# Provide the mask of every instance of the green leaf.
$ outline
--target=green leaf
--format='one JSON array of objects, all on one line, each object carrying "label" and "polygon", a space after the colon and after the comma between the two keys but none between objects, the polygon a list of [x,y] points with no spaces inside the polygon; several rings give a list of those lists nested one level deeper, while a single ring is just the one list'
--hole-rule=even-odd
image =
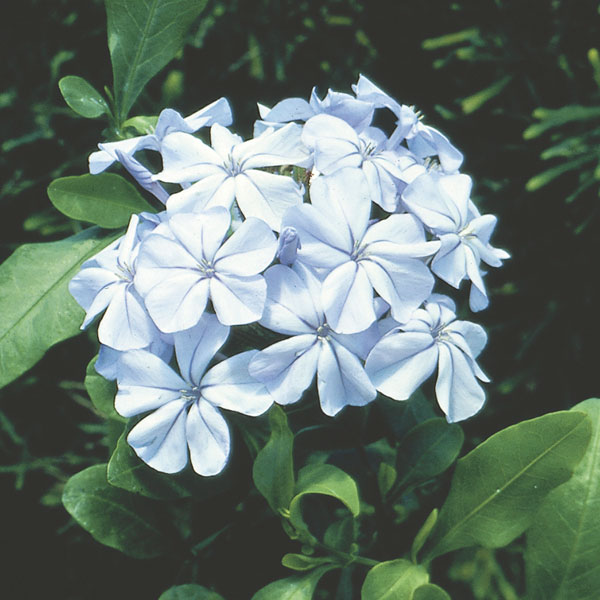
[{"label": "green leaf", "polygon": [[563,174],[573,170],[577,170],[585,164],[595,160],[597,157],[593,154],[588,154],[581,157],[567,161],[540,173],[531,178],[527,181],[525,186],[526,190],[531,192],[547,185],[555,179]]},{"label": "green leaf", "polygon": [[451,600],[450,596],[441,588],[434,584],[428,583],[416,589],[413,596],[413,600]]},{"label": "green leaf", "polygon": [[417,556],[431,533],[437,521],[439,512],[437,509],[433,509],[418,532],[413,541],[411,549],[411,560],[415,563],[417,563]]},{"label": "green leaf", "polygon": [[224,600],[222,596],[202,586],[195,584],[185,584],[172,587],[164,592],[159,598],[159,600]]},{"label": "green leaf", "polygon": [[170,500],[192,496],[198,501],[215,496],[229,489],[233,484],[231,476],[227,473],[212,477],[202,477],[195,473],[189,468],[179,473],[166,476],[146,465],[135,453],[125,440],[130,430],[126,430],[121,436],[108,464],[107,474],[108,482],[112,485],[134,493],[158,500]]},{"label": "green leaf", "polygon": [[367,575],[361,590],[361,600],[412,600],[414,592],[418,587],[429,582],[429,576],[425,568],[419,565],[415,565],[409,561],[401,559],[381,563],[372,568]]},{"label": "green leaf", "polygon": [[114,233],[107,236],[97,228],[91,228],[61,241],[46,243],[26,244],[17,249],[0,267],[0,387],[6,385],[34,365],[52,345],[79,333],[84,314],[68,291],[68,282],[78,271],[81,263],[93,256],[117,237]]},{"label": "green leaf", "polygon": [[159,118],[155,116],[137,116],[126,120],[122,125],[122,129],[132,128],[139,135],[146,135],[154,133]]},{"label": "green leaf", "polygon": [[468,114],[476,111],[484,104],[502,92],[502,91],[508,84],[513,79],[513,75],[508,75],[486,88],[468,97],[464,98],[461,102],[463,113]]},{"label": "green leaf", "polygon": [[98,541],[103,544],[121,551],[135,558],[151,558],[167,554],[171,549],[159,520],[157,505],[149,500],[141,498],[110,486],[106,479],[106,464],[91,466],[71,477],[65,485],[62,500],[66,509],[76,521]]},{"label": "green leaf", "polygon": [[492,548],[504,546],[521,534],[531,523],[536,511],[547,494],[554,488],[568,479],[585,451],[591,432],[590,421],[584,413],[562,411],[519,423],[493,435],[457,462],[448,497],[441,510],[437,525],[428,543],[427,560],[455,549],[476,545]]},{"label": "green leaf", "polygon": [[381,496],[385,497],[392,488],[397,478],[397,473],[394,467],[382,461],[379,466],[377,477],[378,485]]},{"label": "green leaf", "polygon": [[98,357],[96,355],[87,366],[84,384],[87,392],[94,406],[102,416],[123,422],[127,422],[125,418],[118,414],[114,408],[114,399],[117,391],[115,382],[107,380],[95,371],[95,365]]},{"label": "green leaf", "polygon": [[269,584],[261,589],[253,595],[251,600],[312,600],[315,591],[319,581],[324,574],[337,567],[334,565],[327,565],[316,569],[305,575],[301,576],[295,576],[275,581]]},{"label": "green leaf", "polygon": [[133,104],[148,81],[173,59],[182,46],[186,32],[207,4],[207,0],[106,0],[108,43],[112,64],[116,105],[120,122],[125,120]]},{"label": "green leaf", "polygon": [[537,600],[593,600],[598,597],[600,586],[600,572],[598,560],[600,553],[600,523],[597,510],[600,505],[600,399],[594,398],[578,404],[571,410],[584,412],[590,417],[593,427],[592,440],[585,455],[575,470],[571,479],[548,494],[527,533],[526,572],[528,597]]},{"label": "green leaf", "polygon": [[422,42],[422,48],[426,50],[432,50],[457,44],[464,42],[476,40],[479,36],[479,28],[470,28],[435,38],[431,38],[427,39]]},{"label": "green leaf", "polygon": [[333,465],[325,464],[311,464],[300,470],[296,486],[295,495],[290,504],[290,520],[297,529],[308,529],[302,517],[301,499],[308,494],[319,494],[331,496],[341,501],[350,511],[354,517],[358,516],[360,509],[357,486],[354,480],[346,473]]},{"label": "green leaf", "polygon": [[325,532],[323,539],[324,544],[339,551],[347,553],[351,551],[352,545],[356,537],[356,520],[349,516],[342,519],[335,521],[328,526]]},{"label": "green leaf", "polygon": [[87,174],[79,176],[73,176],[56,179],[49,186],[47,192],[52,203],[57,209],[70,218],[90,222],[109,229],[120,228],[128,224],[132,214],[146,211],[155,212],[151,205],[141,196],[135,187],[121,176],[110,173],[103,173],[96,175]]},{"label": "green leaf", "polygon": [[90,84],[85,79],[75,76],[68,76],[61,78],[58,84],[62,95],[68,106],[76,113],[86,118],[96,118],[104,114],[110,115],[110,108],[100,93]]},{"label": "green leaf", "polygon": [[294,489],[293,450],[293,435],[287,424],[287,418],[284,411],[278,406],[274,404],[269,413],[269,421],[271,429],[271,436],[264,448],[257,454],[253,467],[253,479],[258,490],[267,500],[273,511],[277,512],[281,509],[287,509],[293,496]]},{"label": "green leaf", "polygon": [[397,452],[396,468],[398,473],[398,486],[406,486],[407,484],[425,481],[442,473],[452,465],[457,458],[464,440],[464,435],[460,426],[456,424],[448,424],[444,418],[434,418],[416,426],[402,439]]},{"label": "green leaf", "polygon": [[322,565],[332,563],[332,559],[329,557],[317,557],[307,556],[303,554],[289,553],[284,555],[281,562],[284,567],[298,571],[308,571]]},{"label": "green leaf", "polygon": [[594,119],[600,118],[600,107],[590,107],[575,105],[570,105],[557,109],[552,109],[538,108],[533,112],[533,116],[541,121],[532,125],[525,130],[523,134],[524,139],[532,139],[539,136],[548,130],[554,128],[576,121]]}]

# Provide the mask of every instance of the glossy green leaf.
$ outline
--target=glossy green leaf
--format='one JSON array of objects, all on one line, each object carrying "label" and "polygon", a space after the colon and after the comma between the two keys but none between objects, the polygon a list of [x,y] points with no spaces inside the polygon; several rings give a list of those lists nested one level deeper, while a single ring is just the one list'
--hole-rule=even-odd
[{"label": "glossy green leaf", "polygon": [[48,196],[55,207],[62,213],[71,218],[96,224],[104,228],[112,229],[127,226],[132,214],[146,211],[155,212],[151,205],[143,198],[135,187],[121,176],[110,173],[102,173],[97,175],[85,175],[60,178],[53,181],[48,188]]},{"label": "glossy green leaf", "polygon": [[115,98],[120,122],[125,120],[133,104],[148,81],[173,59],[182,46],[186,32],[207,4],[207,0],[106,0],[108,43],[112,63]]},{"label": "glossy green leaf", "polygon": [[476,545],[492,548],[504,546],[521,534],[530,524],[540,504],[550,491],[568,479],[584,453],[590,438],[591,428],[590,421],[584,413],[562,411],[519,423],[494,434],[458,462],[451,484],[449,495],[440,512],[438,523],[425,547],[428,549],[426,558],[430,559],[455,549]]},{"label": "glossy green leaf", "polygon": [[551,492],[546,498],[527,533],[526,569],[528,596],[531,600],[596,600],[600,587],[600,521],[598,511],[600,504],[600,399],[590,399],[575,406],[572,410],[586,413],[591,418],[593,429],[592,440],[585,455],[577,467],[571,479]]},{"label": "glossy green leaf", "polygon": [[96,118],[104,114],[110,114],[110,110],[105,100],[97,90],[83,78],[75,76],[66,76],[59,80],[59,88],[64,99],[68,106],[79,115],[88,118]]},{"label": "glossy green leaf", "polygon": [[155,470],[144,463],[135,453],[127,443],[126,438],[129,431],[127,429],[121,436],[108,464],[107,477],[110,484],[128,491],[158,500],[169,500],[193,496],[197,500],[207,499],[225,491],[232,486],[232,476],[226,473],[213,477],[202,477],[192,471],[189,467],[177,474],[166,475]]},{"label": "glossy green leaf", "polygon": [[337,567],[333,565],[327,565],[318,568],[305,575],[299,576],[299,575],[275,581],[269,584],[261,589],[253,595],[251,600],[312,600],[315,591],[319,581],[325,573]]},{"label": "glossy green leaf", "polygon": [[158,507],[154,502],[139,497],[109,485],[106,479],[106,465],[102,464],[89,467],[70,478],[65,486],[62,499],[66,509],[77,522],[99,542],[135,558],[150,558],[163,555],[171,551],[159,516]]},{"label": "glossy green leaf", "polygon": [[87,392],[94,406],[102,416],[120,421],[125,422],[125,418],[118,414],[114,408],[114,399],[117,391],[115,382],[107,380],[95,371],[96,355],[87,366],[84,384]]},{"label": "glossy green leaf", "polygon": [[269,412],[269,421],[271,429],[271,434],[267,443],[257,456],[253,466],[253,478],[257,489],[267,500],[272,509],[277,512],[281,509],[287,509],[293,496],[294,489],[293,450],[293,435],[287,424],[287,418],[284,411],[279,406],[274,405]]},{"label": "glossy green leaf", "polygon": [[294,496],[290,504],[290,520],[297,529],[307,529],[302,514],[301,502],[303,497],[308,494],[318,494],[330,496],[336,498],[346,506],[353,516],[358,516],[360,509],[358,491],[355,481],[344,471],[332,465],[326,464],[311,464],[300,470]]},{"label": "glossy green leaf", "polygon": [[429,581],[429,576],[425,568],[403,559],[399,559],[381,563],[372,568],[367,575],[361,590],[361,600],[412,600],[416,589]]},{"label": "glossy green leaf", "polygon": [[415,590],[412,600],[451,600],[451,599],[447,592],[435,584],[428,583],[421,586]]},{"label": "glossy green leaf", "polygon": [[335,521],[328,526],[323,537],[324,544],[337,550],[344,552],[350,552],[352,544],[355,540],[357,523],[353,517],[349,516]]},{"label": "glossy green leaf", "polygon": [[61,241],[46,243],[26,244],[17,249],[0,267],[0,387],[6,385],[34,365],[52,345],[78,334],[85,314],[71,296],[67,287],[70,280],[77,272],[82,262],[90,258],[116,238],[114,234],[107,236],[97,228],[91,228]]},{"label": "glossy green leaf", "polygon": [[428,480],[440,474],[450,467],[457,458],[464,440],[464,435],[460,426],[456,424],[450,424],[441,418],[433,418],[415,427],[402,439],[397,452],[397,462],[398,481],[400,486]]},{"label": "glossy green leaf", "polygon": [[184,584],[173,587],[161,594],[158,600],[224,600],[222,596],[202,586],[195,584]]},{"label": "glossy green leaf", "polygon": [[284,555],[281,562],[284,567],[298,571],[308,571],[320,566],[331,563],[332,559],[328,557],[317,557],[307,556],[303,554],[289,553]]}]

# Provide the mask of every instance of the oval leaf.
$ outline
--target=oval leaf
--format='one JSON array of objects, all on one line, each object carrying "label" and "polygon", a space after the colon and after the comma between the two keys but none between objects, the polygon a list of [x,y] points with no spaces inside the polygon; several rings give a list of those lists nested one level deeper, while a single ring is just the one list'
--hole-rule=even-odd
[{"label": "oval leaf", "polygon": [[331,496],[339,500],[349,509],[353,516],[358,516],[360,509],[358,491],[355,481],[346,473],[333,465],[325,464],[315,464],[307,466],[300,470],[296,487],[295,495],[290,504],[290,520],[297,529],[308,529],[302,517],[301,501],[303,496],[309,494],[319,494]]},{"label": "oval leaf", "polygon": [[464,440],[464,435],[459,425],[447,423],[445,419],[439,418],[434,418],[416,426],[403,438],[399,446],[397,456],[397,466],[399,486],[425,481],[438,475],[450,467],[457,458]]},{"label": "oval leaf", "polygon": [[54,206],[61,212],[71,218],[96,224],[101,227],[111,229],[124,227],[128,224],[132,214],[146,211],[155,212],[151,205],[141,196],[136,188],[121,176],[110,173],[103,173],[96,175],[85,175],[60,178],[53,181],[48,188],[48,195]]},{"label": "oval leaf", "polygon": [[226,473],[210,478],[200,477],[189,468],[179,473],[166,476],[146,465],[135,453],[125,440],[130,430],[126,430],[121,436],[108,464],[107,473],[107,479],[110,484],[119,488],[151,498],[161,500],[170,500],[194,496],[195,500],[200,501],[217,495],[229,489],[233,485],[231,473]]},{"label": "oval leaf", "polygon": [[525,531],[542,501],[551,490],[568,479],[585,451],[590,438],[591,428],[589,419],[583,413],[563,411],[549,414],[507,428],[495,434],[458,461],[447,500],[441,510],[437,525],[427,545],[429,549],[426,558],[430,559],[455,549],[475,545],[493,548],[504,546]]},{"label": "oval leaf", "polygon": [[152,501],[141,498],[110,486],[106,479],[106,464],[91,466],[70,478],[65,486],[62,499],[64,506],[74,519],[98,541],[103,544],[121,551],[135,558],[150,558],[164,555],[171,550],[159,522],[157,507]]},{"label": "oval leaf", "polygon": [[106,0],[108,43],[113,71],[115,97],[120,122],[124,121],[131,107],[148,81],[173,59],[182,46],[186,32],[207,4],[207,0]]},{"label": "oval leaf", "polygon": [[202,586],[195,584],[185,584],[181,585],[175,586],[164,592],[159,598],[159,600],[224,600],[222,596]]},{"label": "oval leaf", "polygon": [[330,570],[337,568],[333,565],[327,565],[316,569],[305,575],[301,576],[295,576],[275,581],[269,584],[261,589],[253,595],[251,600],[312,600],[314,593],[319,581],[324,574]]},{"label": "oval leaf", "polygon": [[528,597],[537,600],[593,600],[598,597],[600,586],[600,571],[598,567],[598,557],[600,553],[600,528],[598,520],[598,507],[600,503],[600,399],[590,399],[575,406],[573,410],[584,412],[591,418],[593,429],[592,440],[585,455],[575,470],[571,479],[551,492],[543,503],[527,533],[526,570]]},{"label": "oval leaf", "polygon": [[96,356],[90,362],[87,367],[84,383],[87,392],[94,406],[102,416],[120,421],[125,422],[125,418],[118,414],[114,408],[114,399],[117,391],[115,382],[107,380],[103,377],[95,370]]},{"label": "oval leaf", "polygon": [[324,564],[328,564],[332,563],[332,559],[325,557],[314,557],[293,553],[288,553],[283,556],[282,561],[282,565],[290,569],[298,571],[308,571]]},{"label": "oval leaf", "polygon": [[368,572],[361,590],[361,600],[411,600],[416,589],[429,581],[429,576],[425,568],[402,559],[384,562],[377,565]]},{"label": "oval leaf", "polygon": [[287,509],[293,496],[294,488],[293,455],[293,435],[287,424],[287,418],[284,411],[278,406],[274,404],[269,413],[269,421],[271,429],[271,436],[264,448],[258,453],[253,466],[253,479],[258,490],[267,500],[272,509],[277,512],[281,509]]},{"label": "oval leaf", "polygon": [[34,365],[52,345],[79,333],[84,313],[69,293],[67,287],[69,281],[76,273],[83,262],[93,256],[117,237],[113,234],[106,236],[97,228],[92,228],[61,241],[46,243],[26,244],[17,249],[0,267],[0,387],[6,385]]},{"label": "oval leaf", "polygon": [[66,76],[59,80],[59,88],[64,99],[67,104],[73,111],[82,116],[88,118],[96,118],[104,114],[110,114],[110,110],[105,100],[97,90],[83,78],[75,76]]},{"label": "oval leaf", "polygon": [[451,600],[451,599],[447,592],[435,584],[428,583],[422,586],[421,586],[415,590],[412,600]]}]

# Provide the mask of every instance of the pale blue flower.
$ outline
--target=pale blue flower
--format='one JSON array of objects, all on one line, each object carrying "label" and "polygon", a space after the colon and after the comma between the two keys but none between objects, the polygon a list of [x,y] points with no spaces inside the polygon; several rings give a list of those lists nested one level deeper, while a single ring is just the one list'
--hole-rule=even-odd
[{"label": "pale blue flower", "polygon": [[257,217],[268,223],[274,231],[279,231],[282,216],[289,207],[302,203],[303,188],[290,177],[259,170],[260,168],[296,164],[306,158],[307,152],[300,141],[301,127],[295,124],[290,124],[278,130],[266,133],[246,142],[220,125],[213,125],[211,132],[212,147],[191,135],[184,133],[172,133],[165,138],[162,145],[163,171],[154,177],[161,181],[193,185],[171,196],[166,206],[170,213],[201,211],[214,206],[230,207],[235,200],[244,217]]},{"label": "pale blue flower", "polygon": [[397,117],[397,128],[391,137],[397,144],[405,140],[409,149],[418,157],[422,159],[431,156],[437,156],[444,171],[448,173],[456,172],[462,164],[463,156],[449,141],[444,135],[434,128],[423,124],[418,115],[412,108],[405,105],[401,105],[361,74],[357,84],[352,86],[358,99],[372,103],[378,107],[385,107],[392,111]]},{"label": "pale blue flower", "polygon": [[[395,150],[390,149],[389,142],[383,130],[372,127],[368,127],[359,134],[345,121],[333,116],[323,114],[311,118],[305,124],[302,135],[303,143],[314,152],[314,166],[319,173],[330,175],[343,168],[352,168],[359,169],[363,172],[368,183],[371,200],[389,212],[395,212],[398,203],[397,192],[397,183],[407,183],[403,169],[414,166],[416,160],[407,149],[399,147]],[[410,181],[415,176],[411,174]]]},{"label": "pale blue flower", "polygon": [[493,267],[500,267],[504,259],[510,258],[509,254],[503,250],[492,247],[489,241],[498,219],[492,215],[480,215],[470,199],[472,184],[471,178],[464,174],[447,175],[431,172],[419,177],[403,191],[402,200],[407,209],[418,217],[439,239],[441,243],[440,249],[432,261],[431,268],[436,275],[457,289],[463,279],[468,278],[472,283],[470,299],[471,309],[475,311],[483,309],[489,304],[479,265],[481,261]]},{"label": "pale blue flower", "polygon": [[89,165],[90,173],[95,174],[102,172],[115,162],[121,159],[117,153],[130,157],[139,150],[146,149],[160,152],[162,141],[167,134],[177,131],[192,133],[203,127],[210,126],[216,123],[226,126],[232,124],[232,115],[228,101],[223,97],[189,116],[184,118],[176,111],[172,109],[164,109],[160,114],[155,129],[153,133],[114,142],[98,143],[100,150],[91,154],[89,158]]},{"label": "pale blue flower", "polygon": [[230,410],[251,416],[261,415],[271,406],[272,399],[264,386],[249,375],[248,364],[257,351],[242,353],[217,364],[205,373],[207,367],[228,336],[230,328],[221,324],[214,315],[204,314],[197,325],[192,329],[174,334],[175,353],[181,375],[177,373],[160,358],[144,350],[127,352],[120,361],[118,372],[118,392],[114,402],[117,412],[126,418],[152,411],[134,426],[127,436],[127,441],[141,459],[154,469],[167,473],[174,473],[182,470],[188,463],[188,453],[194,471],[201,475],[209,476],[219,474],[226,465],[230,452],[230,430],[220,409]]},{"label": "pale blue flower", "polygon": [[307,204],[291,208],[284,217],[283,225],[296,228],[301,244],[296,261],[318,268],[327,269],[329,273],[323,282],[321,300],[328,323],[336,331],[342,333],[356,333],[369,327],[376,319],[373,304],[373,289],[390,305],[393,318],[400,322],[407,321],[415,309],[430,295],[435,280],[421,258],[431,256],[439,247],[439,242],[427,242],[422,225],[414,216],[406,214],[396,214],[370,225],[369,219],[371,208],[370,194],[364,174],[358,169],[343,169],[330,176],[317,178],[311,187],[312,206]]},{"label": "pale blue flower", "polygon": [[307,121],[316,115],[325,114],[342,119],[358,132],[362,131],[371,124],[375,107],[373,103],[359,100],[349,94],[341,93],[330,90],[323,100],[318,97],[316,88],[313,88],[309,101],[299,98],[287,98],[276,104],[272,109],[259,104],[259,112],[262,120],[255,123],[255,136],[272,127],[276,128],[282,124],[293,121]]},{"label": "pale blue flower", "polygon": [[176,213],[147,236],[139,251],[135,285],[142,296],[149,313],[162,332],[171,333],[187,329],[197,324],[205,310],[209,298],[220,321],[226,325],[249,323],[258,320],[262,315],[266,294],[266,283],[260,274],[273,260],[277,247],[277,240],[267,224],[256,218],[247,218],[234,233],[226,239],[231,223],[230,212],[222,207],[214,207],[200,213]]},{"label": "pale blue flower", "polygon": [[81,328],[85,329],[97,315],[106,310],[98,328],[98,337],[101,343],[119,351],[144,348],[148,347],[160,337],[160,333],[147,311],[141,297],[133,285],[139,248],[142,239],[152,231],[160,220],[159,215],[144,214],[140,215],[132,215],[128,229],[125,235],[114,242],[91,259],[82,264],[81,271],[69,282],[69,291],[81,307],[87,312]]},{"label": "pale blue flower", "polygon": [[298,401],[317,375],[317,386],[321,407],[325,414],[333,416],[347,405],[362,406],[372,401],[377,393],[365,372],[362,361],[379,337],[376,326],[353,336],[341,335],[333,331],[327,322],[319,300],[321,289],[321,282],[315,274],[301,264],[296,264],[294,270],[284,265],[271,266],[265,273],[267,284],[267,300],[263,316],[260,321],[264,327],[291,337],[270,346],[255,355],[248,366],[250,374],[265,385],[277,403],[288,404]]},{"label": "pale blue flower", "polygon": [[476,359],[486,344],[487,336],[482,327],[470,322],[456,320],[454,303],[445,296],[433,295],[423,308],[415,311],[411,320],[392,329],[374,346],[367,358],[365,368],[377,390],[396,400],[406,400],[438,367],[438,376],[435,388],[438,403],[450,423],[468,418],[480,410],[485,400],[485,394],[478,380],[485,382],[490,381],[477,364]]}]

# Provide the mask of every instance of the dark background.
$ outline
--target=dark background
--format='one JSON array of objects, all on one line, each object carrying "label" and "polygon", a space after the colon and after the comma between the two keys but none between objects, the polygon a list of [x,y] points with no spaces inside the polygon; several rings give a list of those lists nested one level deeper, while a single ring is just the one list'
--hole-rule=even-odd
[{"label": "dark background", "polygon": [[[590,0],[428,0],[310,1],[276,0],[210,0],[181,55],[152,81],[131,114],[153,114],[170,105],[185,115],[224,95],[233,105],[236,131],[248,135],[256,115],[255,101],[270,105],[287,96],[308,97],[314,84],[323,96],[329,87],[346,93],[362,72],[401,102],[417,106],[425,115],[425,122],[442,130],[466,156],[462,171],[474,177],[474,197],[481,210],[500,217],[492,243],[511,252],[512,259],[486,277],[492,306],[472,319],[485,325],[490,341],[480,361],[494,383],[487,386],[488,402],[482,413],[463,424],[471,445],[507,425],[554,410],[564,409],[598,393],[598,186],[596,174],[600,121],[589,120],[569,123],[535,139],[524,140],[523,132],[537,120],[531,115],[537,107],[599,106],[599,93],[587,52],[600,44],[598,3]],[[98,544],[72,522],[60,504],[61,489],[68,476],[86,466],[106,459],[103,424],[90,408],[81,383],[88,360],[95,352],[93,337],[86,334],[53,348],[35,368],[0,392],[0,480],[3,589],[9,598],[154,598],[176,580],[175,564],[163,559],[136,561]],[[99,90],[112,82],[105,36],[105,15],[102,1],[20,0],[1,21],[2,71],[0,90],[0,259],[6,258],[21,242],[57,240],[73,233],[75,227],[49,204],[45,189],[53,178],[87,172],[87,155],[103,137],[101,122],[78,118],[63,103],[56,82],[64,75],[82,75]],[[262,577],[245,584],[253,589],[285,573],[273,551],[283,533],[260,531],[261,548],[228,548],[230,568],[261,551]],[[564,164],[587,143],[592,158],[579,168],[570,170],[535,191],[525,189],[530,178],[550,167]],[[540,156],[545,147],[576,137],[564,155],[544,161]],[[474,582],[463,588],[460,574],[452,576],[458,597],[467,599]],[[215,581],[228,579],[217,561],[205,567]],[[439,40],[440,36],[467,30],[462,36]],[[572,197],[583,180],[591,182],[586,189]],[[458,296],[466,307],[464,288]],[[227,588],[236,597],[234,581]]]}]

